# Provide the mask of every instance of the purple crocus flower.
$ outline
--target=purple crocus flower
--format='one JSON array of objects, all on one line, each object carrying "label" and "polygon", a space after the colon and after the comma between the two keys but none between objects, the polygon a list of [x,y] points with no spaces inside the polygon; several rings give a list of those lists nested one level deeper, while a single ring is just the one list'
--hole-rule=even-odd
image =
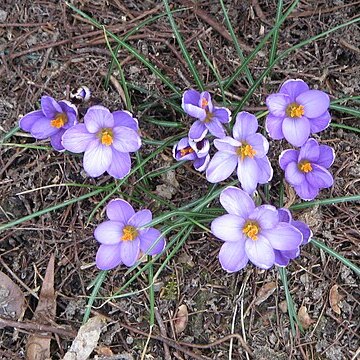
[{"label": "purple crocus flower", "polygon": [[262,205],[257,208],[249,195],[241,189],[234,187],[228,187],[220,194],[220,202],[228,213],[215,219],[211,224],[211,230],[213,234],[224,242],[220,250],[219,257],[220,262],[223,269],[229,272],[235,272],[240,270],[246,266],[249,260],[257,266],[263,269],[268,269],[274,265],[275,261],[275,254],[274,250],[288,251],[298,248],[303,239],[302,233],[289,223],[280,221],[278,212],[275,207],[268,205]]},{"label": "purple crocus flower", "polygon": [[197,142],[191,140],[187,137],[181,139],[178,143],[174,145],[173,150],[173,156],[177,161],[188,160],[193,161],[194,168],[198,171],[204,171],[206,168],[210,160],[209,150],[211,145],[207,139],[203,139]]},{"label": "purple crocus flower", "polygon": [[247,112],[242,112],[237,115],[235,124],[233,128],[233,138],[228,136],[222,139],[215,139],[214,144],[218,151],[211,160],[206,172],[206,177],[209,182],[216,183],[224,180],[230,176],[236,167],[239,180],[243,189],[250,194],[254,192],[258,184],[266,184],[272,177],[273,171],[269,161],[266,155],[270,145],[264,136],[256,132],[258,128],[258,122],[255,116]]},{"label": "purple crocus flower", "polygon": [[152,220],[152,214],[150,210],[143,210],[135,212],[132,206],[124,200],[120,199],[111,200],[106,209],[106,213],[109,220],[102,223],[95,229],[94,234],[95,238],[101,244],[97,252],[96,259],[96,264],[99,269],[104,270],[109,270],[123,263],[129,267],[133,266],[139,258],[140,252],[149,255],[156,255],[163,251],[165,244],[165,240],[161,235],[160,231],[151,227],[149,228],[143,227]]},{"label": "purple crocus flower", "polygon": [[[287,208],[278,209],[279,218],[280,222],[289,223],[297,229],[302,233],[303,239],[300,245],[306,245],[310,240],[313,234],[308,225],[301,221],[296,221],[292,219],[291,213]],[[283,267],[288,265],[289,261],[299,256],[300,252],[300,247],[292,250],[274,250],[275,256],[275,265]]]},{"label": "purple crocus flower", "polygon": [[98,177],[106,171],[115,178],[123,178],[130,172],[131,166],[131,161],[129,153],[137,151],[141,145],[141,140],[137,131],[138,127],[137,121],[128,111],[118,111],[111,113],[107,108],[97,105],[89,108],[85,115],[83,124],[78,124],[66,131],[62,138],[62,143],[65,149],[75,153],[79,153],[84,152],[84,170],[92,177]]},{"label": "purple crocus flower", "polygon": [[269,114],[266,119],[266,128],[270,136],[274,139],[279,140],[284,138],[291,144],[298,147],[302,146],[309,137],[310,133],[317,133],[323,130],[329,125],[331,118],[328,110],[330,102],[329,96],[324,92],[317,90],[309,90],[309,86],[302,80],[298,79],[289,79],[281,87],[279,93],[269,95],[265,101],[269,110]]},{"label": "purple crocus flower", "polygon": [[41,96],[41,109],[29,113],[22,117],[19,124],[20,128],[25,131],[30,132],[35,139],[45,139],[50,137],[51,144],[55,150],[63,151],[64,147],[61,143],[61,138],[65,131],[73,126],[77,123],[77,110],[75,106],[69,102],[65,100],[57,102],[56,100],[49,96]]},{"label": "purple crocus flower", "polygon": [[205,137],[208,131],[216,137],[221,138],[225,137],[225,131],[222,124],[231,122],[231,113],[226,107],[217,107],[213,106],[210,93],[205,91],[201,93],[195,90],[191,89],[184,92],[182,100],[182,107],[186,113],[192,117],[199,119],[194,122],[189,131],[188,137],[195,141],[200,141]]},{"label": "purple crocus flower", "polygon": [[333,177],[327,169],[332,165],[335,156],[332,148],[326,145],[319,145],[316,140],[311,138],[302,146],[300,150],[294,150],[290,149],[282,152],[279,159],[280,166],[285,172],[285,178],[288,183],[293,186],[299,197],[304,200],[313,200],[318,194],[320,189],[325,188],[330,188],[333,184]]}]

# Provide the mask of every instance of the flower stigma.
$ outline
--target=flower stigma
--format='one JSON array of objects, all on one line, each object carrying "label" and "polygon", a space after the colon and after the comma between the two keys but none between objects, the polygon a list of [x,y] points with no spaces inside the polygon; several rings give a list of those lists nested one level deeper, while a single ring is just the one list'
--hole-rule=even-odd
[{"label": "flower stigma", "polygon": [[298,164],[298,166],[299,170],[305,173],[311,172],[313,170],[312,166],[310,162],[306,160],[302,161]]},{"label": "flower stigma", "polygon": [[292,103],[288,105],[286,111],[286,115],[290,117],[291,118],[298,118],[304,115],[304,106],[296,103]]},{"label": "flower stigma", "polygon": [[60,128],[64,126],[68,121],[68,119],[66,113],[58,113],[52,121],[51,119],[51,126],[59,129]]},{"label": "flower stigma", "polygon": [[242,230],[242,231],[246,236],[255,241],[256,240],[258,239],[258,236],[257,236],[260,230],[260,228],[258,224],[256,222],[252,221],[247,221],[245,224],[245,225]]},{"label": "flower stigma", "polygon": [[202,98],[201,101],[201,108],[203,108],[204,109],[207,105],[208,107],[208,101],[204,98]]},{"label": "flower stigma", "polygon": [[112,145],[113,141],[113,133],[111,129],[110,129],[105,128],[101,130],[98,135],[99,135],[101,143],[106,146],[108,146]]},{"label": "flower stigma", "polygon": [[236,151],[237,155],[241,157],[242,161],[245,157],[248,157],[253,158],[256,154],[256,150],[253,149],[251,145],[244,143],[242,146],[238,147]]},{"label": "flower stigma", "polygon": [[132,241],[138,236],[138,232],[135,227],[130,225],[126,225],[123,229],[123,236],[122,234],[121,240],[126,241]]},{"label": "flower stigma", "polygon": [[191,147],[187,147],[183,149],[180,149],[180,153],[181,157],[187,156],[186,155],[194,152],[194,151]]}]

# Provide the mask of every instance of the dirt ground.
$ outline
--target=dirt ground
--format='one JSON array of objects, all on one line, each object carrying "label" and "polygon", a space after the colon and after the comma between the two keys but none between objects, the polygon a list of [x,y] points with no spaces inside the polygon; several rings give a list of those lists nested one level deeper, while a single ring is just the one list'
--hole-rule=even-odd
[{"label": "dirt ground", "polygon": [[[306,309],[308,315],[303,321],[308,327],[304,333],[291,334],[283,287],[276,269],[260,271],[251,266],[236,274],[226,274],[218,264],[219,241],[197,228],[159,277],[155,286],[158,315],[153,334],[165,336],[177,341],[177,347],[167,345],[161,340],[150,340],[145,359],[192,359],[183,349],[191,350],[200,359],[229,359],[231,325],[234,321],[234,332],[245,336],[254,359],[355,359],[359,354],[359,283],[354,272],[312,245],[305,246],[300,257],[288,267],[289,286],[297,309]],[[61,1],[41,0],[30,1],[6,0],[0,3],[0,137],[17,126],[20,116],[36,108],[36,103],[44,93],[59,100],[83,84],[92,90],[94,102],[100,102],[114,111],[123,108],[118,71],[113,72],[109,87],[105,90],[104,81],[112,59],[102,32],[77,15]],[[39,293],[50,254],[55,254],[56,326],[69,326],[75,333],[80,326],[90,291],[86,288],[98,274],[94,261],[97,244],[92,234],[95,227],[105,218],[100,210],[87,227],[87,217],[104,195],[98,195],[18,225],[0,233],[0,270],[8,275],[26,295],[27,306],[22,322],[31,320],[38,301],[31,293]],[[0,147],[0,222],[5,223],[89,192],[89,187],[50,187],[21,195],[17,193],[54,184],[75,183],[90,185],[103,185],[113,182],[108,175],[92,180],[83,172],[81,157],[49,150],[29,149],[14,145]],[[278,63],[247,104],[246,109],[253,111],[264,109],[264,99],[287,78],[302,78],[314,88],[323,89],[334,99],[360,94],[360,30],[358,22],[293,52]],[[199,39],[207,55],[224,78],[232,74],[240,62],[225,26],[220,4],[216,1],[197,1],[197,7],[175,13],[174,17],[193,60],[211,93],[218,94],[214,77],[202,57],[197,45]],[[185,131],[191,120],[165,102],[169,97],[181,104],[171,91],[128,51],[120,48],[118,55],[131,89],[131,98],[143,137],[150,140],[162,140]],[[100,359],[140,359],[149,330],[148,293],[116,300],[94,310],[110,319],[93,354]],[[342,203],[298,211],[294,217],[307,219],[317,238],[353,262],[358,263],[360,228],[359,203]],[[360,15],[360,2],[341,0],[302,1],[283,25],[279,37],[279,52],[299,42]],[[165,15],[131,35],[127,42],[171,79],[181,91],[196,86],[173,35],[168,19]],[[321,199],[360,194],[360,137],[351,131],[330,127],[320,135],[322,143],[335,147],[336,159],[331,169],[335,177],[335,187],[321,192]],[[92,1],[72,0],[70,2],[105,25],[120,37],[144,20],[165,12],[161,1],[107,0]],[[249,54],[272,27],[276,14],[276,0],[240,1],[224,1],[245,55]],[[189,163],[152,181],[149,185],[151,192],[179,206],[199,197],[209,188],[204,175],[196,173]],[[36,329],[19,331],[11,327],[0,328],[0,359],[24,359],[29,333],[37,333]],[[100,293],[106,297],[130,278],[123,267],[110,272]],[[51,346],[52,359],[61,359],[72,341],[72,336],[53,335]],[[173,319],[180,304],[186,304],[190,321],[182,333],[175,335]],[[269,42],[249,66],[254,78],[258,77],[268,64]],[[229,90],[227,96],[234,104],[241,99],[250,86],[242,75]],[[170,146],[145,169],[149,171],[173,165]],[[359,118],[332,110],[333,122],[359,127]],[[18,144],[33,143],[47,145],[47,141],[35,141],[30,135],[18,132],[8,142]],[[139,197],[142,193],[134,177],[121,188],[124,193]],[[156,215],[168,209],[152,198],[141,198]],[[232,359],[247,359],[245,352],[235,337],[232,347]],[[335,285],[341,300],[338,313],[330,304],[329,297]],[[271,194],[275,201],[281,174],[274,159],[275,174]],[[184,129],[156,126],[156,120],[174,121],[184,124]],[[139,277],[127,291],[139,290],[147,286],[146,277]],[[274,282],[274,292],[266,299],[261,299],[263,287]],[[180,0],[171,2],[172,8],[191,7],[191,1]],[[141,148],[142,157],[148,155],[157,147],[148,143]],[[273,155],[277,155],[285,143],[271,141]],[[360,110],[360,103],[353,102],[347,105]],[[192,344],[211,344],[198,349]],[[290,1],[284,1],[284,9],[288,8]]]}]

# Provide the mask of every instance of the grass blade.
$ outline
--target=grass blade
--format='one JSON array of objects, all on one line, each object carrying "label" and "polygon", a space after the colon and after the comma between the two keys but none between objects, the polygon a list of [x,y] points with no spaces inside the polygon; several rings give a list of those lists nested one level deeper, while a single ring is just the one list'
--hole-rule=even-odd
[{"label": "grass blade", "polygon": [[[274,60],[276,55],[277,47],[279,32],[279,28],[277,28],[274,33],[273,35],[272,44],[269,57],[269,64],[271,64]],[[283,6],[283,0],[278,0],[277,9],[276,19],[276,23],[280,22]]]}]

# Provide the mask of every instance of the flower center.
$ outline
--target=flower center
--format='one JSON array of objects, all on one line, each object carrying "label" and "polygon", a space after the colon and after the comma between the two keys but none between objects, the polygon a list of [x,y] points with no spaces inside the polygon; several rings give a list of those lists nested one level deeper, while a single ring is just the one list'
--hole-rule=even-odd
[{"label": "flower center", "polygon": [[60,128],[64,126],[68,121],[67,115],[64,113],[58,113],[52,121],[51,119],[51,126],[59,129]]},{"label": "flower center", "polygon": [[208,101],[204,98],[202,98],[201,101],[201,108],[203,108],[204,109],[207,105],[208,107]]},{"label": "flower center", "polygon": [[305,161],[301,161],[298,165],[299,170],[305,173],[311,172],[313,169],[311,163],[307,160],[303,160]]},{"label": "flower center", "polygon": [[138,232],[135,227],[128,225],[126,225],[123,229],[123,234],[121,238],[121,240],[126,241],[132,241],[138,236]]},{"label": "flower center", "polygon": [[209,123],[211,122],[214,115],[210,112],[208,110],[204,110],[206,111],[206,116],[204,120],[205,123]]},{"label": "flower center", "polygon": [[186,155],[194,152],[194,151],[191,147],[187,147],[185,148],[180,150],[180,153],[181,157],[187,156]]},{"label": "flower center", "polygon": [[248,157],[253,158],[256,154],[256,150],[253,149],[251,145],[244,143],[243,145],[237,148],[236,152],[239,157],[241,157],[242,161],[245,157]]},{"label": "flower center", "polygon": [[101,130],[98,135],[99,135],[100,140],[103,145],[108,146],[112,145],[113,141],[113,133],[111,129],[105,128]]},{"label": "flower center", "polygon": [[286,111],[286,115],[290,117],[291,118],[298,118],[304,115],[304,106],[296,103],[292,103],[287,107]]},{"label": "flower center", "polygon": [[257,236],[260,230],[260,228],[256,221],[247,221],[245,224],[245,225],[242,230],[243,233],[249,238],[255,241],[256,240],[258,239],[258,236]]}]

